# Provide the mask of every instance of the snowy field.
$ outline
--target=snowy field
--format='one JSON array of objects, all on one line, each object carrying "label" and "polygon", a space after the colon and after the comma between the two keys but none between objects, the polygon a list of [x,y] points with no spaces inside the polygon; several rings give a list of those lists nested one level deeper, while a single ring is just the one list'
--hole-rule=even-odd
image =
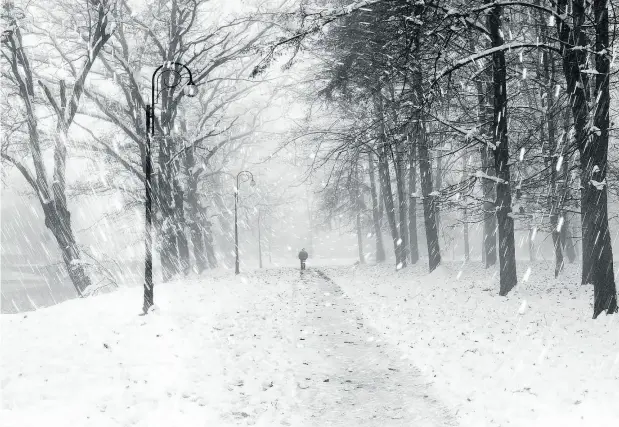
[{"label": "snowy field", "polygon": [[2,315],[2,425],[6,427],[75,426],[141,426],[146,427],[247,425],[246,420],[260,419],[265,426],[288,422],[285,415],[293,413],[279,396],[284,395],[290,373],[286,366],[281,337],[287,326],[279,312],[287,308],[282,299],[290,286],[290,270],[254,278],[251,283],[242,276],[236,279],[228,272],[222,272],[220,277],[157,286],[155,292],[157,309],[146,317],[139,316],[141,305],[141,288],[131,288],[84,300],[75,299],[27,314]]},{"label": "snowy field", "polygon": [[236,277],[228,270],[155,287],[156,311],[140,317],[141,288],[130,288],[84,300],[75,299],[30,313],[2,315],[2,427],[79,426],[279,426],[482,426],[573,426],[612,425],[619,417],[619,327],[615,315],[591,320],[591,289],[577,285],[577,274],[570,267],[558,282],[551,278],[550,265],[535,264],[526,283],[522,283],[506,298],[497,296],[495,279],[480,267],[448,263],[429,276],[422,265],[397,272],[390,266],[344,266],[331,260],[330,266],[312,267],[301,278],[298,269],[282,267],[250,272]]},{"label": "snowy field", "polygon": [[528,275],[528,281],[523,281],[506,297],[498,297],[498,279],[475,263],[468,265],[447,263],[431,275],[427,274],[425,264],[394,273],[392,266],[368,266],[325,270],[360,307],[366,317],[390,342],[407,355],[440,392],[442,400],[455,411],[462,426],[478,427],[489,426],[574,426],[615,425],[619,419],[619,327],[617,316],[602,316],[592,321],[593,288],[579,285],[579,272],[569,264],[558,280],[554,279],[552,265],[540,262],[532,265],[530,273],[526,274],[526,263],[520,263],[520,279]]}]

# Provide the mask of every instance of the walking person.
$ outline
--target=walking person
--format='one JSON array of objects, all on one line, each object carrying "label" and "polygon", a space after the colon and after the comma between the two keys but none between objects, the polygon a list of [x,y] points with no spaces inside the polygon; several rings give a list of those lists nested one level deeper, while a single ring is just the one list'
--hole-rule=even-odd
[{"label": "walking person", "polygon": [[299,252],[298,257],[299,258],[301,265],[301,270],[305,270],[306,263],[307,257],[308,259],[308,254],[305,250],[304,248]]}]

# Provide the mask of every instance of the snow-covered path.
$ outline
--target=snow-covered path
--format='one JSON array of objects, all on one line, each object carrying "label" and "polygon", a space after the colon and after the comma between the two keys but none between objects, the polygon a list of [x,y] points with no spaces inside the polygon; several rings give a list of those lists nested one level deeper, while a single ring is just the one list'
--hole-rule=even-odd
[{"label": "snow-covered path", "polygon": [[295,322],[298,328],[297,349],[294,359],[301,362],[294,369],[297,379],[297,403],[306,425],[327,426],[407,426],[423,427],[456,425],[448,412],[435,398],[432,391],[414,367],[412,362],[402,357],[400,352],[381,339],[377,332],[364,324],[364,320],[356,310],[353,303],[338,286],[319,270],[306,270],[300,280],[295,283],[293,291]]},{"label": "snow-covered path", "polygon": [[206,275],[156,287],[156,310],[144,318],[137,315],[141,302],[141,288],[128,288],[84,300],[73,300],[26,314],[1,315],[2,347],[0,352],[2,395],[0,417],[3,427],[27,427],[76,425],[86,427],[254,426],[259,427],[394,426],[437,427],[455,425],[412,363],[364,322],[351,299],[317,269],[306,270],[302,276],[297,268],[276,268],[234,276],[230,271],[213,271]]}]

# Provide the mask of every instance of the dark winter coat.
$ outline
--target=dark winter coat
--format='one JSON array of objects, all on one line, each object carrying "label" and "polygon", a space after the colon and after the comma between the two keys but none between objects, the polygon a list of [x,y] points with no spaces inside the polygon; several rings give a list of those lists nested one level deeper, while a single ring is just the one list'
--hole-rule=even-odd
[{"label": "dark winter coat", "polygon": [[300,251],[298,256],[300,260],[304,261],[307,260],[308,256],[308,253],[306,251],[302,250],[303,251]]}]

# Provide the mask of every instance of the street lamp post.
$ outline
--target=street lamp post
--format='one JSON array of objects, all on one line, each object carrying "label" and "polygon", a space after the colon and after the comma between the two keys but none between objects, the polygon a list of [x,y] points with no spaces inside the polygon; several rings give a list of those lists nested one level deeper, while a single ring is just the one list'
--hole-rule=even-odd
[{"label": "street lamp post", "polygon": [[[177,69],[182,68],[187,71],[189,80],[185,88],[185,94],[190,97],[197,95],[197,88],[192,79],[191,71],[183,64],[176,62],[166,62],[155,70],[152,76],[151,85],[151,104],[145,106],[146,114],[146,140],[144,170],[145,178],[145,264],[144,297],[143,314],[147,314],[154,301],[153,291],[152,264],[152,175],[151,140],[155,130],[155,106],[157,103],[160,92],[165,89],[171,90],[180,84],[182,75]],[[166,74],[172,74],[173,78],[171,81],[160,78]],[[163,80],[163,88],[159,90],[159,80]]]},{"label": "street lamp post", "polygon": [[[236,178],[235,199],[235,258],[235,274],[240,274],[239,263],[239,255],[238,232],[238,215],[237,213],[238,197],[240,182],[245,182],[251,179],[250,186],[255,186],[255,181],[252,173],[248,171],[242,171],[237,174]],[[245,178],[241,181],[239,180],[242,175]]]}]

